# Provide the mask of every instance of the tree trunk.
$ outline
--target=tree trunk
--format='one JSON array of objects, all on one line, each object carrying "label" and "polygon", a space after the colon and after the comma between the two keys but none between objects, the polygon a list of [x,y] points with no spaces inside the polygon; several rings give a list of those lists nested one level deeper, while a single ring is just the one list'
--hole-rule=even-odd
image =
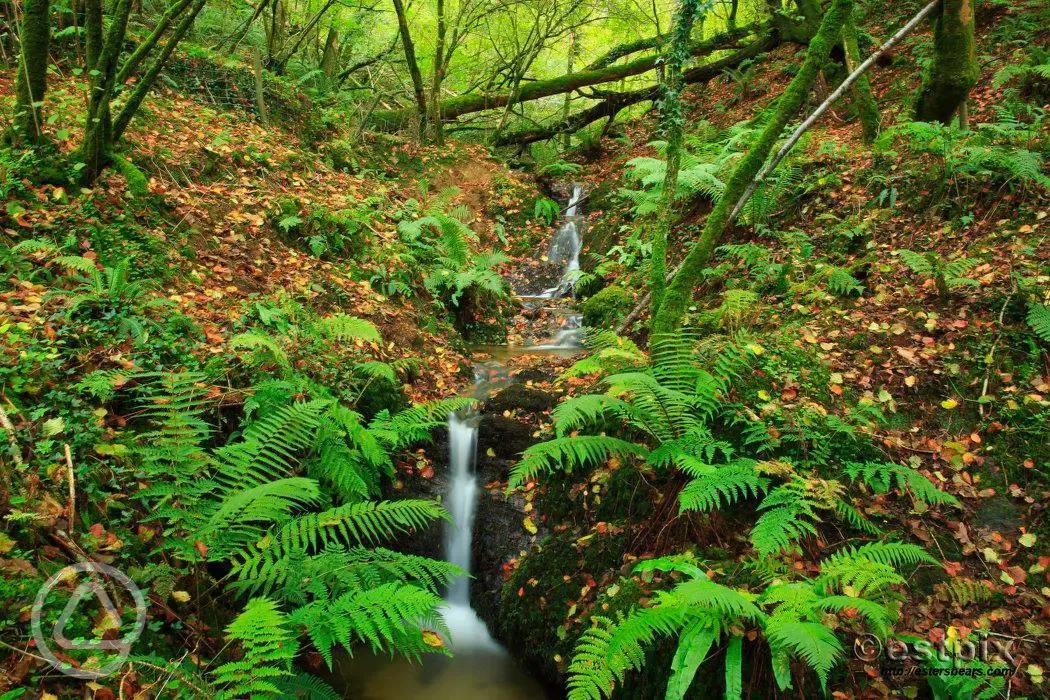
[{"label": "tree trunk", "polygon": [[[567,60],[567,74],[572,74],[574,70],[574,60],[577,46],[576,43],[576,30],[570,31],[570,42]],[[562,121],[567,121],[571,113],[572,92],[568,92],[565,94],[562,112]],[[571,146],[571,132],[564,132],[562,142],[562,147],[564,151],[568,151]]]},{"label": "tree trunk", "polygon": [[789,121],[806,100],[811,86],[824,63],[828,59],[832,45],[840,39],[843,25],[852,10],[853,0],[834,0],[809,45],[803,64],[778,101],[775,111],[746,154],[740,161],[726,184],[725,190],[707,219],[700,239],[693,243],[679,271],[672,279],[666,290],[662,305],[652,319],[652,332],[670,332],[680,325],[692,296],[694,286],[731,218],[731,212],[738,199],[761,168]]},{"label": "tree trunk", "polygon": [[190,0],[177,0],[169,6],[153,31],[132,53],[121,68],[116,79],[117,85],[122,84],[133,74],[156,45],[175,19],[190,5]]},{"label": "tree trunk", "polygon": [[125,38],[132,0],[118,0],[109,28],[92,70],[90,93],[84,140],[81,150],[81,157],[85,165],[80,175],[86,185],[92,183],[109,163],[113,143],[110,104],[114,93],[118,62]]},{"label": "tree trunk", "polygon": [[664,94],[661,110],[661,125],[666,137],[666,167],[658,219],[652,238],[652,250],[650,266],[650,281],[654,316],[662,303],[666,284],[666,254],[681,161],[681,144],[683,135],[684,115],[681,99],[681,92],[684,86],[682,72],[683,66],[689,55],[690,36],[698,11],[699,0],[681,0],[674,26],[666,59]]},{"label": "tree trunk", "polygon": [[940,13],[935,23],[933,61],[925,77],[916,102],[915,118],[920,121],[936,121],[948,125],[979,79],[979,69],[976,59],[974,24],[974,14],[972,0],[943,0]]},{"label": "tree trunk", "polygon": [[430,99],[430,112],[429,119],[432,128],[434,144],[441,145],[444,141],[441,107],[441,92],[444,74],[445,62],[445,46],[447,29],[445,15],[445,0],[436,0],[437,32],[433,65],[432,85]]},{"label": "tree trunk", "polygon": [[[871,89],[868,77],[864,75],[858,78],[851,89],[851,97],[861,123],[865,141],[871,143],[878,136],[880,129],[880,111]],[[847,70],[851,73],[861,64],[856,25],[851,16],[843,28],[843,47],[846,59]]]},{"label": "tree trunk", "polygon": [[[627,107],[640,102],[657,100],[660,96],[660,86],[656,85],[629,92],[613,92],[596,94],[602,101],[572,115],[567,119],[548,127],[519,131],[507,134],[495,141],[495,146],[521,145],[549,139],[564,133],[572,133],[600,119],[610,117]],[[750,59],[774,48],[779,40],[771,32],[749,46],[730,55],[712,62],[684,71],[683,80],[686,85],[705,83],[722,75],[726,69],[733,68]]]},{"label": "tree trunk", "polygon": [[[517,90],[492,94],[474,94],[458,96],[442,101],[441,110],[445,119],[454,118],[476,112],[504,107],[509,103],[530,101],[561,94],[592,85],[615,81],[654,70],[662,61],[662,56],[658,55],[636,59],[620,65],[591,70],[586,70],[552,79],[527,82]],[[740,39],[757,30],[753,27],[746,30],[723,34],[706,41],[691,44],[690,56],[701,56],[736,45]],[[410,121],[411,110],[379,110],[373,116],[373,122],[382,128],[397,128]]]},{"label": "tree trunk", "polygon": [[43,124],[42,108],[47,84],[48,48],[50,35],[49,16],[49,0],[24,0],[19,34],[20,52],[16,85],[16,102],[12,129],[9,135],[9,141],[14,144],[36,144],[40,142]]},{"label": "tree trunk", "polygon": [[427,111],[426,96],[422,77],[416,56],[414,44],[410,32],[404,5],[402,0],[392,0],[396,12],[401,40],[413,86],[420,139],[424,139],[426,133]]},{"label": "tree trunk", "polygon": [[330,78],[337,74],[339,66],[339,34],[333,23],[329,29],[323,50],[319,66],[322,71]]}]

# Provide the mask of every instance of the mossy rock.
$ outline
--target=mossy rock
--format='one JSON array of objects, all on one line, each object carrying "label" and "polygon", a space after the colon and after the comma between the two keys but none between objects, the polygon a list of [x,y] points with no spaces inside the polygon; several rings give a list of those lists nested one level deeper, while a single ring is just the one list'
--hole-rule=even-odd
[{"label": "mossy rock", "polygon": [[611,328],[616,326],[627,316],[634,304],[633,298],[629,292],[623,288],[615,285],[610,285],[593,295],[582,304],[580,308],[582,312],[584,324],[589,327],[600,328]]},{"label": "mossy rock", "polygon": [[490,397],[485,403],[483,413],[488,414],[501,414],[505,411],[521,410],[530,413],[536,413],[552,409],[558,401],[558,397],[552,394],[527,387],[520,384],[513,384]]},{"label": "mossy rock", "polygon": [[562,680],[576,640],[582,628],[574,624],[570,630],[564,625],[574,605],[580,605],[581,590],[587,587],[589,581],[599,580],[603,574],[620,567],[626,542],[623,535],[597,535],[580,544],[574,535],[565,533],[548,537],[522,558],[519,565],[501,590],[500,615],[498,623],[498,636],[515,656],[538,677],[554,685]]}]

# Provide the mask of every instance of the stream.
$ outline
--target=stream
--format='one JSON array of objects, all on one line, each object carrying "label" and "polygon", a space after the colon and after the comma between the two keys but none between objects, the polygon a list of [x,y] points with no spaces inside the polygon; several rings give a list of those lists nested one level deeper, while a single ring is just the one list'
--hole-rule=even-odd
[{"label": "stream", "polygon": [[[442,614],[449,630],[445,641],[455,656],[428,655],[420,665],[404,659],[363,653],[339,670],[350,696],[367,700],[414,700],[418,698],[448,698],[458,700],[534,700],[549,696],[548,691],[522,670],[491,634],[470,604],[470,576],[462,576],[450,582],[445,593]],[[474,525],[480,486],[475,472],[480,416],[474,408],[451,415],[448,420],[449,469],[445,504],[453,519],[445,525],[443,535],[444,558],[470,573]],[[579,257],[582,247],[581,220],[577,210],[584,191],[581,185],[573,184],[567,205],[549,246],[548,259],[563,266],[558,283],[537,293],[519,295],[526,309],[570,297],[580,264]],[[476,363],[473,395],[482,401],[491,390],[508,382],[503,362],[511,355],[540,352],[571,354],[580,350],[582,338],[581,316],[569,310],[552,339],[529,346],[484,346],[476,350],[494,359]]]}]

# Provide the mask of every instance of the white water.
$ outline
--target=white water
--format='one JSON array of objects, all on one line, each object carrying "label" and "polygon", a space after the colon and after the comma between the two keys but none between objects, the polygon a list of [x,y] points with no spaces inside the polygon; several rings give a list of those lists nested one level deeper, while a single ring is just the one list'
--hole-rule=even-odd
[{"label": "white water", "polygon": [[[475,471],[478,428],[478,417],[472,414],[462,415],[454,413],[450,415],[448,422],[449,444],[449,483],[446,501],[452,520],[445,524],[444,535],[445,559],[469,573],[471,569],[471,550],[479,487]],[[461,576],[450,582],[445,597],[446,605],[442,611],[450,633],[450,644],[454,652],[466,650],[501,650],[484,624],[470,606],[470,576]]]},{"label": "white water", "polygon": [[[583,195],[583,186],[575,183],[562,222],[551,242],[548,258],[554,262],[564,261],[565,266],[558,284],[542,292],[538,297],[543,299],[562,298],[571,295],[580,266],[579,258],[582,247],[582,237],[579,230],[577,210]],[[549,342],[535,347],[535,349],[577,348],[581,346],[582,334],[582,320],[580,315],[572,314],[567,317],[555,337]]]}]

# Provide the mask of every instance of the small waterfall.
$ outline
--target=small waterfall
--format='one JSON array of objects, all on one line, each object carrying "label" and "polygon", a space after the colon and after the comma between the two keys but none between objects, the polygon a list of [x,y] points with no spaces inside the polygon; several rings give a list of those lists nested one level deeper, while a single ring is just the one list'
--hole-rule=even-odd
[{"label": "small waterfall", "polygon": [[[446,501],[452,520],[444,525],[444,547],[446,560],[457,565],[469,574],[471,570],[471,552],[479,488],[475,471],[479,415],[470,411],[450,414],[448,421],[449,445],[449,482]],[[470,576],[461,576],[450,582],[445,595],[446,605],[443,612],[451,637],[450,643],[454,651],[497,651],[501,649],[470,605]]]},{"label": "small waterfall", "polygon": [[[563,218],[562,224],[551,241],[549,259],[555,262],[564,262],[563,273],[557,285],[542,292],[539,297],[544,299],[563,298],[571,295],[580,267],[579,257],[583,244],[577,211],[583,196],[583,186],[577,182],[573,187]],[[582,319],[579,314],[572,314],[566,317],[555,337],[548,343],[536,346],[536,349],[576,348],[581,347]]]}]

